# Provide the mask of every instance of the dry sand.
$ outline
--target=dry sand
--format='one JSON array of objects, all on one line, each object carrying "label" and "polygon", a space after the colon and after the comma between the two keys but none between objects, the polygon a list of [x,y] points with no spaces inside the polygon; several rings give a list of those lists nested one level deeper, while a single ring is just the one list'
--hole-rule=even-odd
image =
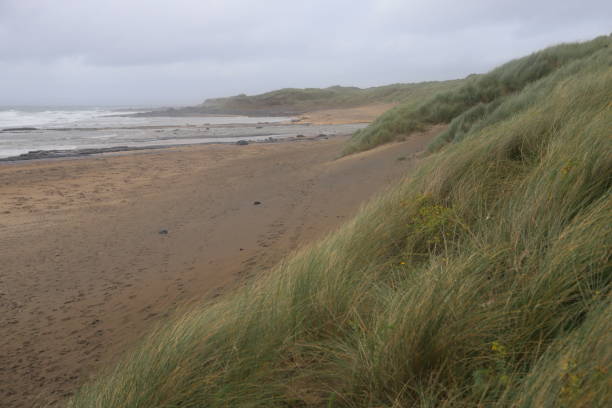
[{"label": "dry sand", "polygon": [[175,306],[215,295],[235,285],[237,281],[273,265],[293,249],[331,231],[356,212],[363,202],[406,173],[431,137],[431,133],[411,136],[410,140],[337,160],[347,137],[337,137],[326,140],[270,144],[195,146],[82,158],[0,165],[0,380],[0,407],[29,407],[57,403],[141,338],[154,323],[163,321]]},{"label": "dry sand", "polygon": [[396,106],[398,103],[380,103],[350,108],[336,109],[329,109],[310,112],[300,115],[298,119],[293,122],[297,124],[308,123],[319,125],[352,124],[359,123],[369,123],[386,111]]}]

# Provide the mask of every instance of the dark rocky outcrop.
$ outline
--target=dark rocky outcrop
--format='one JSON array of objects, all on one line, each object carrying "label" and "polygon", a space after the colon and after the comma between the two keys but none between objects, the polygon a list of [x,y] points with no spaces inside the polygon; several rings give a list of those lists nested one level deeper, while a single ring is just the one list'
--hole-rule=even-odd
[{"label": "dark rocky outcrop", "polygon": [[4,132],[23,131],[31,131],[38,130],[38,128],[32,127],[16,127],[14,128],[6,128],[1,130]]}]

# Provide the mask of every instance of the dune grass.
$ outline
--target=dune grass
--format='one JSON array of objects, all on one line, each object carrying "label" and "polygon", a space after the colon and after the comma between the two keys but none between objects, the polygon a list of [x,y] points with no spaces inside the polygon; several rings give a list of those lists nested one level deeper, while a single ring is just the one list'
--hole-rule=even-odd
[{"label": "dune grass", "polygon": [[68,407],[429,407],[598,407],[611,406],[612,308],[610,301],[612,238],[612,138],[612,71],[609,50],[550,84],[537,100],[512,115],[487,114],[482,125],[469,128],[460,140],[427,157],[410,177],[362,210],[358,216],[332,235],[290,257],[274,269],[221,300],[194,310],[165,326],[157,329],[115,368],[83,388],[67,403]]},{"label": "dune grass", "polygon": [[460,140],[474,126],[485,126],[504,117],[508,117],[530,106],[534,95],[549,93],[551,85],[578,70],[575,65],[597,53],[604,55],[612,44],[612,36],[602,36],[588,42],[557,45],[505,64],[484,75],[467,77],[460,86],[431,96],[416,103],[412,100],[402,104],[387,112],[368,127],[356,132],[351,143],[347,147],[344,153],[348,154],[369,149],[384,143],[400,139],[413,132],[421,130],[433,124],[450,123],[449,127],[432,145],[430,150],[436,150],[448,142]]}]

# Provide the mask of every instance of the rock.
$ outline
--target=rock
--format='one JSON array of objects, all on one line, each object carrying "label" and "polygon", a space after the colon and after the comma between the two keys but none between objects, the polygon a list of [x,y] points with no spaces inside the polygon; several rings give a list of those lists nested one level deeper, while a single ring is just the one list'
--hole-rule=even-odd
[{"label": "rock", "polygon": [[305,136],[301,134],[299,134],[295,137],[300,138],[304,138]]},{"label": "rock", "polygon": [[[31,151],[19,155],[6,158],[0,158],[0,162],[3,161],[28,160],[51,158],[76,157],[78,156],[102,153],[134,150],[138,149],[126,146],[115,146],[117,147],[101,148],[90,148],[71,150],[41,150]],[[157,146],[152,147],[147,147],[147,149],[152,148],[157,148]]]},{"label": "rock", "polygon": [[160,235],[166,235],[168,234],[168,230],[164,229],[161,229],[159,232]]},{"label": "rock", "polygon": [[249,144],[248,141],[244,140],[240,140],[236,142],[236,145],[247,145]]},{"label": "rock", "polygon": [[18,127],[14,128],[6,128],[1,130],[7,132],[12,131],[29,131],[38,130],[37,128],[33,127]]},{"label": "rock", "polygon": [[255,201],[254,200],[253,205],[259,205],[262,203],[259,201]]}]

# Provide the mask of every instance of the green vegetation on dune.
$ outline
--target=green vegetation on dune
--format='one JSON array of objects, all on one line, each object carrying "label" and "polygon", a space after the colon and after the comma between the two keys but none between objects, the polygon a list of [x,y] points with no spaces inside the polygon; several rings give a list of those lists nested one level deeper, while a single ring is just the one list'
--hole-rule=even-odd
[{"label": "green vegetation on dune", "polygon": [[455,89],[463,80],[450,80],[448,81],[426,82],[410,84],[395,84],[384,86],[365,88],[335,86],[323,89],[317,88],[300,89],[296,88],[287,88],[252,96],[242,95],[224,98],[209,99],[199,106],[173,110],[174,114],[186,113],[193,114],[265,114],[292,115],[312,111],[324,109],[348,108],[379,103],[396,103],[408,101],[419,101],[439,92]]},{"label": "green vegetation on dune", "polygon": [[509,62],[484,75],[467,77],[460,86],[445,92],[439,93],[417,103],[411,101],[402,104],[384,114],[368,127],[356,133],[345,152],[348,154],[369,149],[381,144],[402,138],[413,132],[434,124],[450,123],[449,127],[432,145],[430,149],[435,150],[448,142],[460,140],[473,126],[482,127],[529,107],[537,93],[546,94],[555,83],[580,69],[577,65],[596,53],[605,54],[612,41],[611,36],[603,36],[584,43],[562,44],[537,52],[526,57]]},{"label": "green vegetation on dune", "polygon": [[514,102],[521,108],[508,115],[489,109],[463,129],[461,138],[424,159],[418,169],[399,185],[362,210],[356,218],[322,241],[304,249],[263,276],[217,302],[200,308],[155,331],[111,372],[84,387],[67,403],[71,407],[440,407],[506,406],[519,407],[605,407],[612,402],[610,387],[612,363],[612,307],[610,299],[612,240],[612,139],[612,49],[602,47],[542,89],[526,87],[522,90],[535,99],[527,103]]}]

